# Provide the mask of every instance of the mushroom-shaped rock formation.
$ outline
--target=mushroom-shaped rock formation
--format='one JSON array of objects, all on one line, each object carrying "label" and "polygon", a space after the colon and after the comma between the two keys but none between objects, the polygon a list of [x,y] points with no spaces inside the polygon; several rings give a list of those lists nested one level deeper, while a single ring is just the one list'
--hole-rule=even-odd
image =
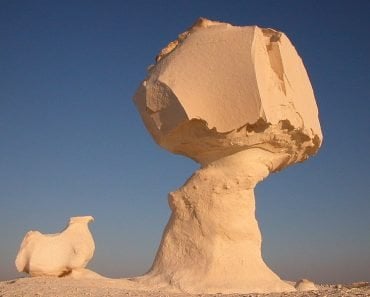
[{"label": "mushroom-shaped rock formation", "polygon": [[83,216],[81,217],[74,217],[70,218],[69,224],[61,233],[53,234],[43,234],[38,231],[30,231],[25,235],[16,259],[16,267],[19,272],[24,272],[28,273],[32,276],[62,276],[67,275],[76,270],[78,275],[83,269],[91,259],[93,257],[95,246],[93,238],[88,227],[88,223],[94,220],[92,216]]},{"label": "mushroom-shaped rock formation", "polygon": [[195,172],[181,188],[169,194],[169,202],[172,212],[154,262],[149,272],[137,280],[150,284],[158,284],[192,293],[272,292],[291,291],[295,288],[284,282],[266,266],[261,255],[261,236],[255,216],[254,187],[271,173],[282,169],[291,164],[303,161],[317,152],[323,140],[313,91],[304,66],[294,47],[284,33],[269,29],[264,29],[256,26],[238,27],[229,24],[200,19],[187,31],[183,33],[159,53],[156,64],[149,67],[148,75],[135,94],[134,100],[148,130],[159,145],[173,153],[185,155],[200,163],[202,167]]}]

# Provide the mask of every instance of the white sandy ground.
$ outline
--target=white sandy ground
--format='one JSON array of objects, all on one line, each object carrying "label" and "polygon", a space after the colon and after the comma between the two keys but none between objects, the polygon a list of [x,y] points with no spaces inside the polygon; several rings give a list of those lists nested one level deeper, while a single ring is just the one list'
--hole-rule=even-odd
[{"label": "white sandy ground", "polygon": [[0,297],[31,297],[44,296],[44,297],[95,296],[103,297],[124,296],[171,297],[200,296],[219,297],[225,296],[232,297],[254,297],[258,296],[275,297],[281,296],[288,297],[309,297],[313,296],[318,297],[361,296],[370,296],[370,284],[365,282],[351,284],[349,285],[317,285],[319,290],[306,292],[275,293],[265,294],[229,294],[225,295],[221,294],[201,294],[193,295],[182,293],[172,293],[150,290],[146,290],[138,284],[128,279],[102,279],[98,280],[90,279],[79,280],[68,278],[42,277],[27,278],[29,277],[0,282]]}]

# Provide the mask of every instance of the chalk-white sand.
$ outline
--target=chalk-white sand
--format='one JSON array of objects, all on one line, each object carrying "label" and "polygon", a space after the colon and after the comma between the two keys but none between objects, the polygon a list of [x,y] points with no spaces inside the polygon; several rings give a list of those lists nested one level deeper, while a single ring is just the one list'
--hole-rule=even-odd
[{"label": "chalk-white sand", "polygon": [[171,297],[200,296],[209,296],[248,297],[262,296],[275,297],[281,296],[288,297],[303,297],[320,296],[325,297],[354,296],[358,297],[365,296],[370,296],[370,287],[369,283],[361,283],[349,285],[340,285],[339,288],[335,285],[325,285],[317,286],[319,291],[281,293],[259,294],[234,294],[224,295],[220,294],[202,295],[192,295],[181,293],[171,293],[151,290],[147,290],[136,283],[127,279],[117,280],[77,280],[69,278],[38,277],[34,278],[22,278],[8,281],[0,282],[0,297],[15,297],[19,296],[28,297],[42,296],[47,297],[91,296],[102,297],[124,296]]}]

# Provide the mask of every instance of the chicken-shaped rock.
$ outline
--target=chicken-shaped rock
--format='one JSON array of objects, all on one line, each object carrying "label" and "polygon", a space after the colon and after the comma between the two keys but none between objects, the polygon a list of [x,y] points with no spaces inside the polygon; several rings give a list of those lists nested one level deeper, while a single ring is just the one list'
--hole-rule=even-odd
[{"label": "chicken-shaped rock", "polygon": [[80,217],[74,217],[70,218],[69,224],[61,233],[53,234],[43,234],[38,231],[29,231],[25,236],[23,240],[15,262],[18,271],[28,273],[32,276],[62,276],[70,274],[72,271],[86,267],[87,264],[93,256],[95,248],[95,244],[91,233],[87,224],[95,219],[91,216],[82,216]]}]

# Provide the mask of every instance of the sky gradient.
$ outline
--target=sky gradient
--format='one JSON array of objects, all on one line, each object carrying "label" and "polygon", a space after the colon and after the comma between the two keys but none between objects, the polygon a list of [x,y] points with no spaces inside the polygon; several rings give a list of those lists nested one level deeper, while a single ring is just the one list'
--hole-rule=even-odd
[{"label": "sky gradient", "polygon": [[28,230],[38,230],[44,233],[60,232],[72,215],[94,215],[95,221],[91,226],[97,247],[90,268],[106,276],[119,277],[142,274],[150,267],[170,213],[167,203],[167,193],[181,186],[198,166],[193,160],[169,153],[156,145],[144,127],[132,101],[132,97],[160,49],[191,25],[200,16],[239,25],[256,25],[277,29],[286,33],[296,47],[306,66],[316,95],[324,138],[323,145],[317,156],[270,176],[256,188],[257,214],[263,237],[263,256],[268,265],[283,278],[293,280],[308,278],[317,282],[347,282],[365,280],[370,281],[370,138],[370,1],[45,1],[16,1],[1,0],[0,6],[0,280],[21,277],[15,270],[14,261],[22,239]]}]

